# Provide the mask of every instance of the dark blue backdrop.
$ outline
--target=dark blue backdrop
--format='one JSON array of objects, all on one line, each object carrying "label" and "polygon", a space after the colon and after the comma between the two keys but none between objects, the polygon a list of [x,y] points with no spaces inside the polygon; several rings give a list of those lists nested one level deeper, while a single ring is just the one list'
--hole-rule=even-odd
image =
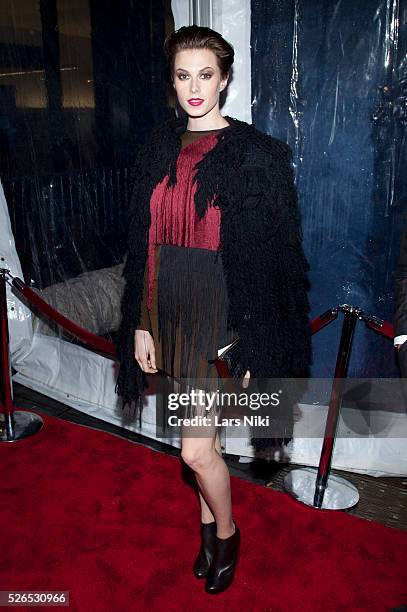
[{"label": "dark blue backdrop", "polygon": [[[331,307],[345,302],[385,319],[392,320],[393,312],[394,268],[397,260],[406,196],[407,179],[403,171],[406,154],[405,124],[406,76],[406,0],[389,3],[371,0],[365,2],[312,0],[253,0],[251,33],[253,122],[258,128],[289,143],[293,149],[303,222],[305,250],[311,266],[310,272],[312,317]],[[349,375],[362,377],[399,375],[392,343],[359,323],[355,335]],[[342,319],[341,314],[337,321],[314,337],[314,376],[323,377],[333,375]]]}]

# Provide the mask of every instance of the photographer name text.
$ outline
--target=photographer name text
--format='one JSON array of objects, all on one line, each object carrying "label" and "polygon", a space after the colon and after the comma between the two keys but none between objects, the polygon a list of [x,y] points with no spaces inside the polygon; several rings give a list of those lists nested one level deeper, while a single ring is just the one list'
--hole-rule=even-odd
[{"label": "photographer name text", "polygon": [[224,418],[217,415],[214,415],[210,417],[200,415],[189,418],[176,417],[178,416],[173,415],[168,418],[168,426],[201,427],[226,426],[240,427],[238,426],[263,427],[267,427],[270,425],[269,420],[269,416],[262,417],[259,415],[253,415],[249,416]]}]

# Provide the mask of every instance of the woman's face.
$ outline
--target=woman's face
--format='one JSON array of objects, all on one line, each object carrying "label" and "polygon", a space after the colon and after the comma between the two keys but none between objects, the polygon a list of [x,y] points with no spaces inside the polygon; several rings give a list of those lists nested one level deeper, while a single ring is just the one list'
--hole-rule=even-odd
[{"label": "woman's face", "polygon": [[174,85],[177,95],[179,103],[188,115],[192,117],[201,117],[208,114],[213,109],[219,112],[219,93],[226,87],[227,79],[222,79],[216,56],[210,49],[186,49],[178,52],[175,57],[174,64]]}]

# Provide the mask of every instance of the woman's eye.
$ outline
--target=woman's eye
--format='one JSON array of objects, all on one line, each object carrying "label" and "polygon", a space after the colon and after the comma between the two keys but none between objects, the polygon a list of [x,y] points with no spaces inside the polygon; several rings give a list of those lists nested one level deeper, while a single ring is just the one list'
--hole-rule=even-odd
[{"label": "woman's eye", "polygon": [[[211,78],[212,74],[210,73],[204,73],[200,76],[202,76],[206,78],[203,80],[208,80]],[[178,77],[181,80],[186,80],[188,77],[188,75],[184,74],[179,74]]]}]

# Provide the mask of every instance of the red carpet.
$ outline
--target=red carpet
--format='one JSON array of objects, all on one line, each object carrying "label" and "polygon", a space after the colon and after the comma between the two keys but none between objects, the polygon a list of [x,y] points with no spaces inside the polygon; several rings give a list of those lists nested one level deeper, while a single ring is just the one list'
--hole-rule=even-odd
[{"label": "red carpet", "polygon": [[213,607],[217,610],[278,612],[297,611],[383,612],[407,603],[407,533],[338,512],[320,511],[306,507],[286,495],[232,477],[234,515],[242,532],[242,551],[233,586],[221,595],[207,595],[203,583],[192,575],[192,564],[199,546],[199,523],[198,500],[194,491],[183,479],[180,459],[159,453],[111,435],[45,416],[45,426],[38,435],[20,442],[0,444],[2,478],[0,507],[1,543],[0,568],[0,590],[65,590],[70,592],[70,610],[111,612],[141,610],[168,611],[194,608],[200,611]]}]

